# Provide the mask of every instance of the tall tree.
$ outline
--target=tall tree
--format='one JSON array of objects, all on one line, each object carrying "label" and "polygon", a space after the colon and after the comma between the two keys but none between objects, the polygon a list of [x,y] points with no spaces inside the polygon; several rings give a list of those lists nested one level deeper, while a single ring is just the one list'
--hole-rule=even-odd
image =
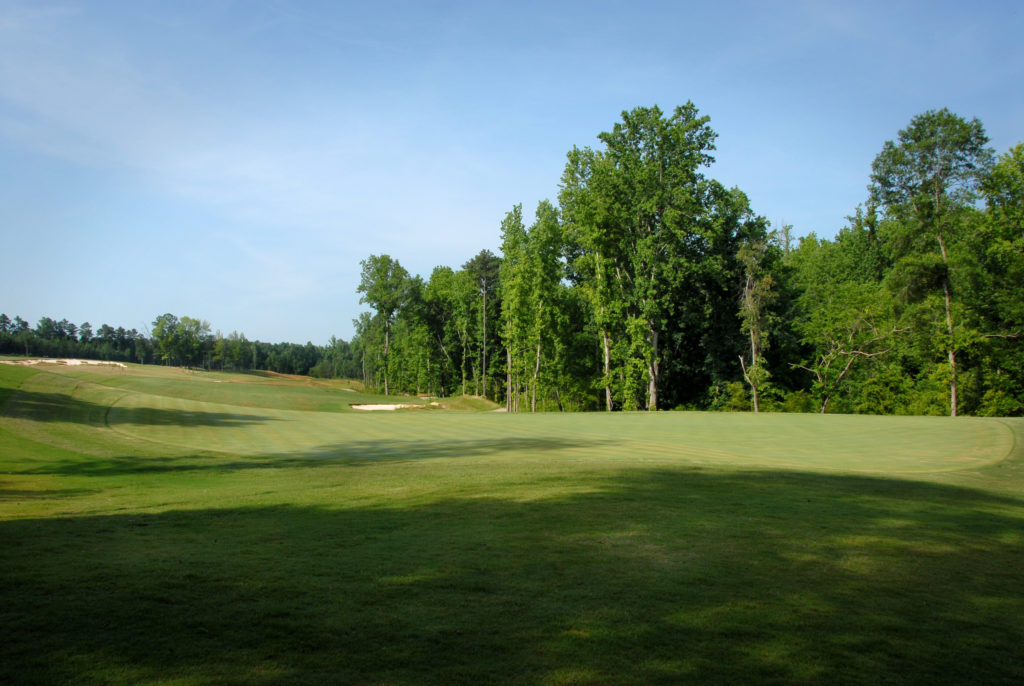
[{"label": "tall tree", "polygon": [[996,328],[1005,329],[1005,333],[1024,333],[1024,300],[1021,296],[1021,285],[1024,281],[1024,143],[1019,143],[999,157],[983,187],[989,216],[979,237],[983,243],[982,252],[986,275],[992,282],[987,290],[995,311],[991,314]]},{"label": "tall tree", "polygon": [[471,275],[476,286],[477,292],[481,300],[480,327],[481,331],[480,350],[480,378],[482,386],[481,395],[487,398],[488,357],[488,349],[490,342],[488,335],[488,320],[495,316],[493,310],[489,317],[488,304],[489,296],[492,303],[496,301],[497,290],[500,284],[500,268],[501,260],[488,250],[483,250],[473,258],[463,265],[463,269]]},{"label": "tall tree", "polygon": [[949,410],[952,417],[958,414],[957,353],[952,247],[963,229],[963,211],[974,203],[980,183],[991,165],[992,151],[987,147],[988,139],[978,118],[968,121],[945,109],[928,111],[913,118],[907,129],[899,131],[897,141],[887,141],[873,163],[870,190],[872,199],[892,222],[892,243],[902,284],[914,283],[918,292],[925,293],[933,289],[941,292],[945,324],[944,344],[950,377]]},{"label": "tall tree", "polygon": [[[152,328],[152,335],[154,340],[156,351],[160,357],[165,363],[169,364],[175,361],[178,350],[176,341],[179,322],[177,317],[170,313],[165,313],[154,320]],[[106,324],[102,324],[97,334],[97,338],[105,342],[110,342],[114,335],[114,329]]]},{"label": "tall tree", "polygon": [[1021,288],[1024,278],[1024,143],[1019,143],[999,157],[983,187],[987,209],[981,231],[976,234],[978,262],[975,273],[979,282],[973,304],[987,332],[984,361],[986,380],[979,412],[992,415],[1018,415],[1024,413],[1024,299]]},{"label": "tall tree", "polygon": [[625,306],[623,298],[613,282],[614,262],[609,256],[613,251],[612,237],[603,230],[606,220],[603,199],[593,187],[595,170],[603,161],[603,156],[589,148],[574,148],[567,154],[567,163],[561,179],[560,204],[565,221],[569,276],[579,291],[583,292],[591,308],[601,351],[601,373],[598,385],[603,391],[605,411],[614,411],[613,341],[622,323],[621,313]]},{"label": "tall tree", "polygon": [[506,408],[509,412],[518,410],[520,390],[525,372],[524,354],[532,338],[531,333],[532,318],[530,314],[533,283],[535,278],[530,259],[527,233],[522,220],[522,205],[515,205],[505,216],[501,224],[502,256],[499,275],[501,284],[502,302],[502,319],[501,336],[506,349]]},{"label": "tall tree", "polygon": [[383,358],[385,395],[389,395],[389,360],[391,327],[397,313],[406,300],[409,274],[398,262],[386,255],[371,255],[360,263],[362,268],[361,280],[356,292],[362,293],[360,303],[369,304],[376,310],[384,329],[384,343]]},{"label": "tall tree", "polygon": [[476,294],[472,276],[465,270],[454,272],[450,267],[436,267],[424,289],[424,299],[433,316],[435,324],[434,336],[451,369],[458,368],[461,393],[466,394],[468,356],[470,351],[470,329],[473,323],[472,312]]},{"label": "tall tree", "polygon": [[768,347],[768,326],[769,306],[775,297],[775,280],[770,268],[772,246],[767,241],[755,240],[745,243],[740,249],[737,257],[744,270],[744,278],[739,307],[743,330],[749,341],[749,362],[742,353],[739,358],[744,378],[750,387],[753,411],[759,413],[759,394],[769,377],[763,354]]},{"label": "tall tree", "polygon": [[[559,351],[565,347],[558,344],[558,336],[567,334],[562,325],[564,317],[559,307],[563,299],[560,292],[564,269],[562,261],[563,235],[556,208],[546,199],[539,203],[535,213],[536,221],[530,228],[527,236],[528,256],[531,276],[530,307],[533,319],[529,322],[533,352],[533,363],[530,400],[532,412],[536,412],[541,378],[542,364],[545,354],[555,363],[560,358]],[[557,384],[553,390],[558,398]]]},{"label": "tall tree", "polygon": [[[658,107],[638,108],[622,113],[622,121],[598,136],[604,145],[604,151],[572,150],[563,176],[560,200],[577,254],[574,258],[585,277],[596,282],[588,289],[599,318],[626,323],[619,336],[624,336],[623,398],[626,409],[644,405],[651,410],[658,409],[663,356],[662,343],[670,322],[685,304],[686,290],[680,287],[699,269],[704,241],[701,230],[708,184],[701,170],[711,164],[716,135],[692,103],[685,104],[666,117]],[[606,361],[612,356],[607,327],[601,327]]]}]

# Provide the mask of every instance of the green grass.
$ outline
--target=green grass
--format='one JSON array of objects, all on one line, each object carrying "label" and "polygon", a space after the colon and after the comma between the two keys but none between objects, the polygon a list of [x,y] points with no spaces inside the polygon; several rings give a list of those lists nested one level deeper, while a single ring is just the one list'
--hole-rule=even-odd
[{"label": "green grass", "polygon": [[679,413],[533,416],[472,412],[472,399],[453,404],[462,411],[348,412],[349,403],[393,401],[301,379],[186,373],[164,369],[24,369],[0,365],[0,683],[260,684],[327,683],[393,684],[908,683],[1018,683],[1024,678],[1024,424],[1016,420]]}]

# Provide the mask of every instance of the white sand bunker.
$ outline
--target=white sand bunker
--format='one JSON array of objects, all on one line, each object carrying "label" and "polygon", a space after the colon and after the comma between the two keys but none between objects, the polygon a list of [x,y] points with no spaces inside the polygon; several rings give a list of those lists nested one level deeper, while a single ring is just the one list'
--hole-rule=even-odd
[{"label": "white sand bunker", "polygon": [[29,360],[0,360],[0,363],[22,366],[32,366],[41,364],[64,365],[73,366],[84,365],[107,366],[122,368],[128,368],[125,364],[117,362],[76,359],[31,359]]},{"label": "white sand bunker", "polygon": [[423,405],[413,404],[360,404],[358,405],[354,404],[349,406],[354,410],[373,411],[392,411],[403,408],[423,408]]}]

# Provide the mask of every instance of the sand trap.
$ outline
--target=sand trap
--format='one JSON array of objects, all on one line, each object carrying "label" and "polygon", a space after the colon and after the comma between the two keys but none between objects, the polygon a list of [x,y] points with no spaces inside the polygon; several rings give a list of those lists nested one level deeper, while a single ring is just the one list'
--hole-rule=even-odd
[{"label": "sand trap", "polygon": [[127,369],[126,365],[118,362],[75,359],[34,359],[30,360],[0,360],[0,363],[22,366],[32,366],[41,364],[64,365],[73,366],[84,365],[109,366]]},{"label": "sand trap", "polygon": [[367,404],[355,405],[350,405],[351,409],[367,411],[392,411],[403,408],[422,408],[424,405],[410,404]]}]

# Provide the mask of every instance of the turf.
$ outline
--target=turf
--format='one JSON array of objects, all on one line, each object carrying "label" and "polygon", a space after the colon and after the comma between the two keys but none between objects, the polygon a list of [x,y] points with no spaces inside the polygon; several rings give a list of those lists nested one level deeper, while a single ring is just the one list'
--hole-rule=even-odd
[{"label": "turf", "polygon": [[24,369],[0,365],[0,682],[169,684],[422,683],[1016,683],[1024,677],[1024,424],[1019,420],[678,413],[538,416],[446,411],[350,412],[349,403],[392,401],[302,379],[196,374],[164,369]]}]

